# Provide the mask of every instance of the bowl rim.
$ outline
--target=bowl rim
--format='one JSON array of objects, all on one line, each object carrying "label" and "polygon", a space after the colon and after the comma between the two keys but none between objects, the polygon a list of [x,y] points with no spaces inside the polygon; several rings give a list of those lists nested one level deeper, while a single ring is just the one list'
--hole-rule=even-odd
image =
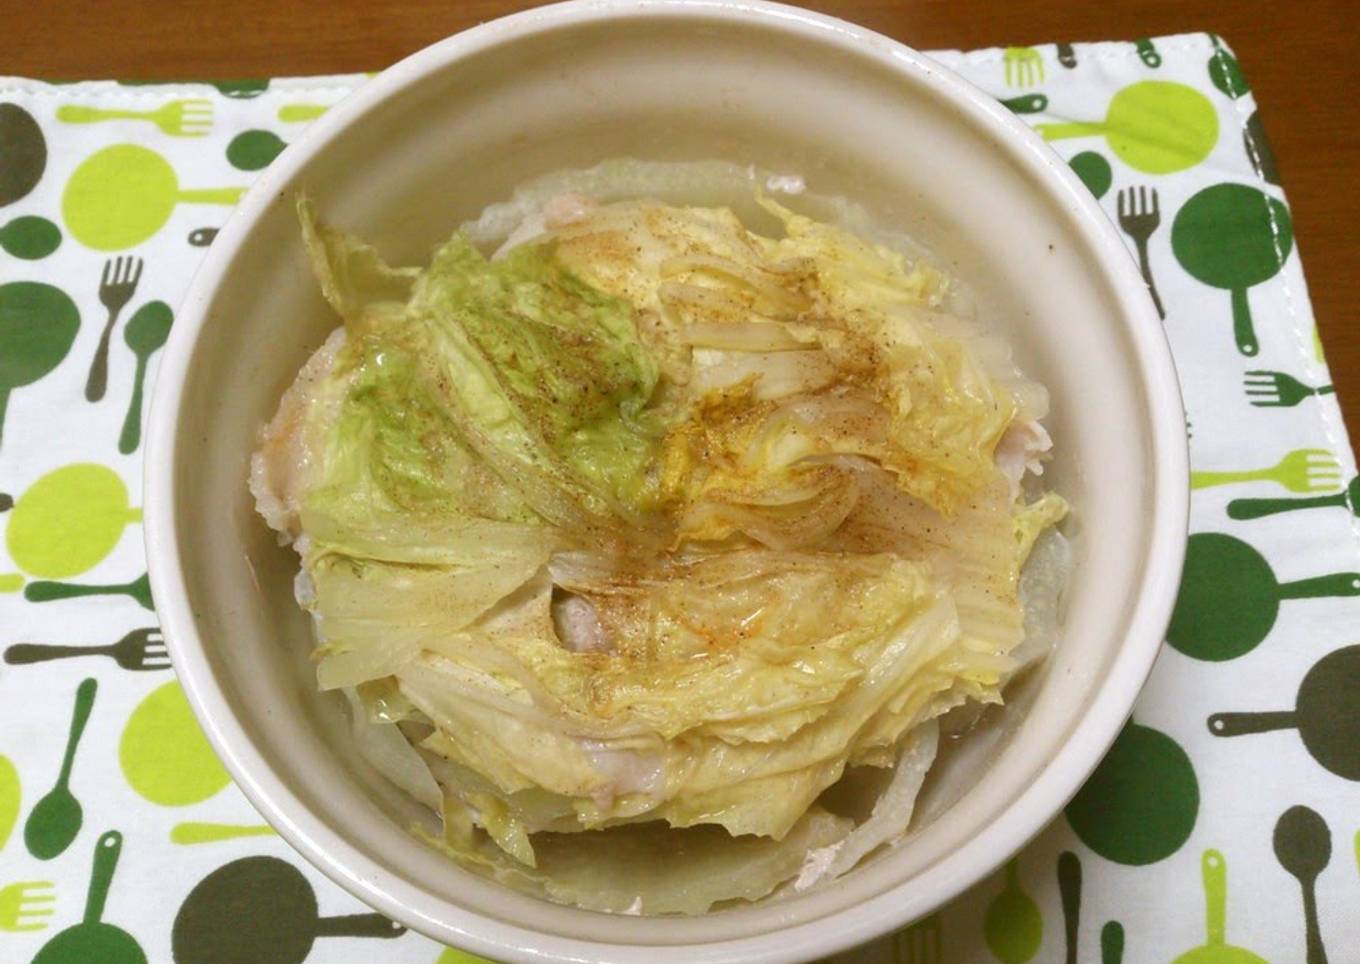
[{"label": "bowl rim", "polygon": [[[1084,783],[1122,728],[1155,661],[1178,590],[1189,519],[1188,458],[1180,387],[1166,336],[1139,272],[1113,225],[1078,178],[1038,135],[995,100],[941,64],[890,38],[828,15],[763,0],[570,0],[493,20],[436,42],[391,66],[325,113],[260,176],[233,211],[192,281],[163,354],[152,399],[144,460],[144,538],[150,578],[160,620],[182,688],[210,743],[249,800],[288,843],[330,879],[365,903],[435,939],[506,961],[629,961],[643,954],[658,964],[691,962],[698,947],[713,964],[805,960],[836,953],[927,915],[988,875],[1044,828]],[[1066,742],[992,824],[918,875],[912,883],[928,898],[904,904],[893,887],[858,905],[753,936],[702,944],[631,945],[548,934],[454,905],[392,876],[335,833],[278,779],[232,712],[195,625],[181,565],[176,515],[179,408],[208,307],[250,229],[299,170],[353,123],[389,98],[465,57],[529,35],[600,21],[640,17],[711,19],[769,27],[831,45],[903,74],[958,110],[966,121],[1004,135],[997,147],[1038,180],[1086,242],[1118,305],[1150,418],[1153,519],[1145,564],[1127,625],[1126,640]]]}]

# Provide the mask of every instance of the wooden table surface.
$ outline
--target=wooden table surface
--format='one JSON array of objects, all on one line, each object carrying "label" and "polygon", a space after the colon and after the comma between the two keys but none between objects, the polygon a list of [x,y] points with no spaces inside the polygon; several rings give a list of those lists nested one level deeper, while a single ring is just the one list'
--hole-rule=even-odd
[{"label": "wooden table surface", "polygon": [[[1360,51],[1356,45],[1355,0],[1126,0],[1112,3],[1081,0],[813,0],[808,6],[854,21],[923,49],[1116,39],[1205,30],[1217,32],[1236,50],[1270,135],[1290,202],[1317,319],[1348,424],[1360,427],[1360,339],[1355,330],[1360,292],[1359,248],[1348,233],[1360,227]],[[516,0],[473,0],[444,3],[414,0],[108,0],[96,4],[56,0],[0,0],[6,40],[0,44],[0,74],[61,78],[221,78],[349,72],[378,69],[450,33],[534,4]]]}]

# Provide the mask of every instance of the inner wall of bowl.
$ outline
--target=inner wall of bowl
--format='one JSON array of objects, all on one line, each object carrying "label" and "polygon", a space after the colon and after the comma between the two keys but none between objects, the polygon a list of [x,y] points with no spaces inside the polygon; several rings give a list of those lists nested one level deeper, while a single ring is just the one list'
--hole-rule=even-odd
[{"label": "inner wall of bowl", "polygon": [[[1150,436],[1115,301],[1065,211],[984,132],[929,96],[919,80],[781,26],[650,17],[566,26],[484,50],[404,90],[341,131],[296,176],[251,231],[211,303],[189,374],[178,437],[178,513],[189,600],[212,665],[249,735],[278,778],[341,837],[411,886],[466,908],[532,929],[585,939],[650,944],[714,942],[781,928],[853,905],[915,877],[994,821],[1059,751],[1119,647],[1146,549]],[[291,595],[296,562],[255,517],[244,483],[256,433],[309,353],[337,322],[315,291],[299,242],[290,192],[309,191],[325,217],[374,241],[393,262],[421,263],[454,226],[529,177],[622,155],[665,160],[717,158],[802,174],[818,193],[847,195],[922,241],[978,292],[983,311],[1011,337],[1024,368],[1051,388],[1056,456],[1047,476],[1078,508],[1072,527],[1079,561],[1070,588],[1066,639],[1034,685],[1033,707],[984,770],[965,752],[939,780],[960,797],[906,846],[861,868],[831,888],[775,905],[742,908],[696,920],[609,917],[546,904],[473,878],[409,837],[389,813],[398,801],[376,802],[347,749],[339,704],[319,697],[305,655],[311,634]],[[903,905],[928,910],[934,897],[906,885]]]}]

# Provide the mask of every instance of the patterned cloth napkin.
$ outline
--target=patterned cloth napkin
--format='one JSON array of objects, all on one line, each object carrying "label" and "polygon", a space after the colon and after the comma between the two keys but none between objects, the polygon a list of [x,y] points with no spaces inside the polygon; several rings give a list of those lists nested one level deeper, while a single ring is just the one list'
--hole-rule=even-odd
[{"label": "patterned cloth napkin", "polygon": [[[1360,483],[1320,351],[1277,172],[1249,91],[1231,53],[1212,36],[1196,35],[1116,43],[940,53],[939,59],[1000,98],[1050,139],[1121,227],[1164,313],[1188,404],[1195,488],[1187,576],[1166,647],[1130,722],[1093,778],[1055,823],[994,878],[913,928],[837,958],[857,962],[1169,961],[1194,948],[1216,962],[1237,945],[1277,962],[1355,959],[1360,940],[1360,879],[1354,862],[1360,770],[1360,647],[1347,626],[1360,590]],[[0,898],[0,960],[108,964],[210,960],[213,948],[236,960],[453,963],[471,958],[393,927],[329,883],[259,821],[208,748],[171,673],[147,588],[139,521],[143,398],[188,280],[243,187],[319,114],[365,81],[354,76],[210,84],[47,83],[0,78],[0,507],[6,553],[0,559]]]}]

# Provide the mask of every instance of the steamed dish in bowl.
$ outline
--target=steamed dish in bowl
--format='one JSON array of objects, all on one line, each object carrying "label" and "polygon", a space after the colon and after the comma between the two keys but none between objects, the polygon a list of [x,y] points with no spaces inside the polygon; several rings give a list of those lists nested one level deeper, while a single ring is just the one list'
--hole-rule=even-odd
[{"label": "steamed dish in bowl", "polygon": [[[302,232],[322,291],[343,323],[306,364],[263,433],[250,478],[260,514],[301,557],[295,595],[314,620],[318,684],[349,699],[359,753],[434,817],[416,830],[461,865],[554,900],[617,913],[689,913],[822,885],[881,847],[901,844],[946,723],[955,732],[1054,642],[1067,548],[1055,529],[1068,507],[1042,485],[1047,393],[1015,368],[1008,347],[969,316],[967,292],[927,256],[847,202],[803,192],[801,182],[719,164],[669,165],[616,162],[535,181],[454,233],[424,267],[391,267],[367,244],[320,222],[309,200],[299,201]],[[718,182],[745,188],[745,211],[677,200]]]}]

